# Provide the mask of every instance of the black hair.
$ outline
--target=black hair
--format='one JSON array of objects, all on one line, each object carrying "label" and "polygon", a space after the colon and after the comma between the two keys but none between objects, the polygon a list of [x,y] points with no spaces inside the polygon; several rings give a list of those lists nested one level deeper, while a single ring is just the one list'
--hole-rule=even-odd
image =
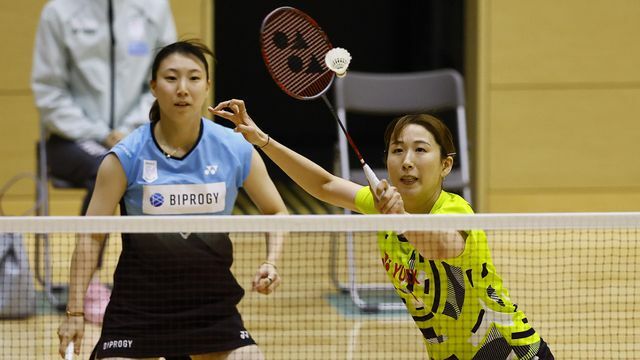
[{"label": "black hair", "polygon": [[430,132],[433,136],[440,149],[440,156],[443,160],[448,156],[455,156],[456,152],[452,135],[449,129],[441,120],[434,116],[429,114],[410,114],[394,119],[386,128],[384,136],[385,147],[384,158],[386,164],[390,143],[395,140],[402,130],[409,124],[416,124],[422,126]]},{"label": "black hair", "polygon": [[[209,65],[205,55],[214,56],[213,52],[205,45],[197,40],[192,39],[175,42],[164,47],[159,50],[155,57],[152,65],[151,80],[154,81],[157,79],[157,72],[162,61],[171,55],[176,53],[186,55],[192,55],[202,63],[205,69],[207,80],[209,80]],[[158,101],[155,100],[149,112],[149,118],[151,122],[156,122],[160,120],[160,111]]]}]

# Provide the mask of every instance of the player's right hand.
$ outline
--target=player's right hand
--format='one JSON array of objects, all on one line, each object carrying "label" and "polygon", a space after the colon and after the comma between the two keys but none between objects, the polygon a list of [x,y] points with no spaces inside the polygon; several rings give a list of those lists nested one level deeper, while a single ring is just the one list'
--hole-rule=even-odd
[{"label": "player's right hand", "polygon": [[60,325],[57,332],[60,341],[59,348],[59,353],[63,359],[65,356],[65,352],[69,343],[74,341],[74,351],[76,355],[79,355],[84,333],[84,318],[81,316],[67,316]]}]

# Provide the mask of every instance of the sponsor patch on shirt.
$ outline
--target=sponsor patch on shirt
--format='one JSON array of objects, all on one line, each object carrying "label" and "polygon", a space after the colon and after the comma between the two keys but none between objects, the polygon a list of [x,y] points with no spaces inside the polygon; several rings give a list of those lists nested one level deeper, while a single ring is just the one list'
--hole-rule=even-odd
[{"label": "sponsor patch on shirt", "polygon": [[226,185],[223,181],[218,183],[198,184],[144,185],[143,190],[142,209],[144,214],[157,215],[184,214],[193,214],[216,213],[225,210]]},{"label": "sponsor patch on shirt", "polygon": [[154,160],[144,160],[143,167],[143,179],[148,182],[153,182],[158,179],[157,162]]}]

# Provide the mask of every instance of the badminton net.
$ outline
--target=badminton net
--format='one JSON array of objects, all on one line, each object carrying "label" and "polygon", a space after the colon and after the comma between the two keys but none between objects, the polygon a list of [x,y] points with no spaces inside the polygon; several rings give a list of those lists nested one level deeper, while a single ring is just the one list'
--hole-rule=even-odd
[{"label": "badminton net", "polygon": [[[233,249],[232,273],[246,292],[238,306],[247,329],[268,359],[427,359],[422,335],[389,284],[377,245],[377,232],[390,229],[417,230],[460,230],[481,229],[485,232],[494,264],[512,301],[523,310],[529,321],[559,359],[634,359],[640,351],[640,281],[637,274],[640,269],[640,213],[554,213],[550,214],[507,214],[386,216],[358,215],[237,216],[115,217],[0,217],[0,233],[19,234],[33,274],[46,274],[35,280],[36,312],[24,318],[3,318],[0,322],[0,358],[33,359],[57,358],[57,327],[63,318],[71,257],[79,233],[107,233],[108,239],[102,267],[97,274],[101,282],[110,286],[122,248],[121,234],[229,233]],[[267,296],[251,291],[251,282],[257,269],[266,258],[266,236],[268,232],[285,233],[285,246],[277,264],[283,284],[272,294]],[[81,358],[87,358],[100,335],[100,325],[86,323]],[[177,254],[159,250],[155,256],[167,263],[174,262]],[[16,295],[13,283],[3,280],[0,293]],[[2,280],[10,270],[6,256],[0,264]]]}]

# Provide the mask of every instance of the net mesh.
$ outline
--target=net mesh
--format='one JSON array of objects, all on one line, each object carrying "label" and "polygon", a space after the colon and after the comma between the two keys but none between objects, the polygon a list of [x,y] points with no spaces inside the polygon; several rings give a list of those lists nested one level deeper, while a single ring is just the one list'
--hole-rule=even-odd
[{"label": "net mesh", "polygon": [[[97,273],[100,282],[111,286],[123,246],[122,233],[136,234],[125,246],[155,248],[147,254],[155,267],[175,263],[185,266],[180,257],[189,256],[194,268],[176,272],[162,292],[178,291],[180,281],[213,281],[209,276],[181,278],[181,274],[208,269],[206,264],[199,268],[198,254],[182,252],[191,234],[228,233],[233,249],[232,274],[245,292],[238,306],[247,330],[268,359],[428,359],[421,333],[393,289],[383,268],[377,244],[377,232],[390,229],[415,230],[484,229],[494,265],[510,295],[558,359],[636,359],[640,350],[637,335],[640,329],[640,282],[635,275],[640,266],[640,213],[612,214],[540,214],[452,216],[288,216],[284,217],[252,216],[189,217],[0,218],[0,230],[4,235],[2,245],[0,308],[3,318],[0,322],[0,359],[48,359],[57,357],[58,340],[56,332],[63,317],[71,258],[78,233],[109,233],[101,268]],[[277,264],[283,282],[273,294],[265,295],[252,291],[252,281],[260,264],[266,259],[266,232],[286,232],[284,249]],[[100,337],[101,325],[87,322],[80,358],[87,358]],[[32,291],[35,295],[35,311],[24,314],[10,315],[11,298],[29,302]],[[228,279],[213,277],[219,285],[211,294],[225,296],[236,291]],[[181,307],[201,301],[185,292],[179,303],[162,305],[180,312]],[[25,271],[33,278],[34,289],[19,285],[12,276]],[[222,255],[216,261],[223,261],[231,249],[217,248],[203,235],[204,252],[213,248]],[[154,283],[139,284],[140,297],[154,288]],[[20,253],[29,261],[26,270],[19,266]],[[158,306],[159,302],[147,297],[148,306]],[[146,238],[147,234],[160,234],[160,240]],[[23,244],[11,254],[8,248],[19,243]],[[122,276],[136,278],[137,274],[123,271]]]}]

